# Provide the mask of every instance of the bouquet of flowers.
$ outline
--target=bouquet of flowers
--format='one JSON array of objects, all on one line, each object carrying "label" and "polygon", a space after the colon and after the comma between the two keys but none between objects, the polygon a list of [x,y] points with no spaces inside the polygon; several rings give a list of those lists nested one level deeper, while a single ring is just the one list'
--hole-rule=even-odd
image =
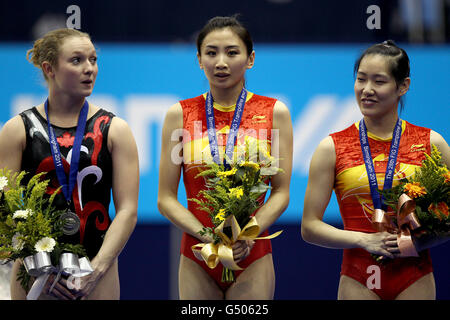
[{"label": "bouquet of flowers", "polygon": [[227,166],[220,164],[213,163],[206,165],[206,169],[196,176],[206,178],[206,189],[200,191],[197,198],[187,199],[198,204],[199,208],[207,212],[214,227],[205,227],[198,234],[209,235],[213,238],[213,243],[194,245],[192,249],[197,258],[204,260],[210,268],[215,268],[219,261],[224,265],[222,276],[222,282],[231,282],[235,280],[233,270],[243,270],[233,261],[233,254],[231,246],[238,240],[246,240],[269,239],[278,236],[282,231],[267,237],[257,237],[260,231],[256,218],[252,214],[262,206],[264,193],[271,188],[268,184],[270,176],[282,171],[282,169],[275,166],[277,161],[267,151],[263,160],[258,162],[251,161],[248,156],[243,159],[232,162]]},{"label": "bouquet of flowers", "polygon": [[442,161],[442,157],[436,146],[432,145],[431,155],[425,154],[426,158],[422,162],[422,166],[416,169],[415,176],[401,180],[399,184],[391,189],[379,192],[384,196],[386,204],[395,210],[397,214],[389,223],[397,227],[399,232],[399,246],[402,256],[417,256],[417,251],[425,249],[431,245],[435,245],[449,239],[450,235],[450,219],[449,215],[450,195],[450,172],[446,166]]},{"label": "bouquet of flowers", "polygon": [[[61,262],[60,258],[64,252],[85,256],[86,252],[81,244],[75,245],[60,242],[60,238],[63,234],[62,227],[64,221],[60,218],[64,211],[55,209],[53,202],[59,190],[53,193],[50,197],[46,196],[46,191],[49,181],[41,178],[46,173],[40,173],[32,177],[26,186],[20,184],[27,173],[23,171],[19,173],[13,173],[9,170],[0,169],[0,258],[9,261],[20,259],[24,261],[18,274],[18,278],[23,288],[28,291],[31,277],[35,277],[55,271],[54,266]],[[38,261],[43,264],[38,267]],[[62,265],[60,270],[64,269]]]}]

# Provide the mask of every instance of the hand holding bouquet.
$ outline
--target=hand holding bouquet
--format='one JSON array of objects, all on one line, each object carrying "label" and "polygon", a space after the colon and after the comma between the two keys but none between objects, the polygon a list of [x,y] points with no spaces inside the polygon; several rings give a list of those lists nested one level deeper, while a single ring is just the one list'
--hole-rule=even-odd
[{"label": "hand holding bouquet", "polygon": [[207,169],[196,176],[206,178],[206,189],[200,191],[197,198],[189,199],[197,204],[200,209],[208,213],[214,227],[205,227],[199,233],[203,235],[210,235],[213,239],[213,243],[196,245],[192,248],[196,257],[205,261],[210,268],[215,268],[220,261],[224,266],[222,277],[222,282],[234,282],[234,270],[243,270],[234,262],[232,246],[239,240],[246,240],[269,239],[277,236],[282,232],[280,231],[268,237],[258,238],[260,231],[256,218],[252,214],[263,205],[265,192],[272,188],[268,185],[270,176],[283,170],[275,166],[276,160],[267,153],[265,158],[259,162],[253,162],[247,158],[233,162],[226,167],[221,164],[213,163],[206,165]]},{"label": "hand holding bouquet", "polygon": [[396,211],[397,215],[391,220],[386,215],[381,217],[374,214],[374,223],[380,231],[384,228],[389,229],[389,225],[396,227],[398,234],[398,243],[401,254],[400,257],[413,256],[418,256],[417,252],[444,242],[450,239],[450,219],[449,215],[450,195],[450,172],[446,166],[442,161],[441,155],[436,146],[432,145],[432,150],[431,155],[425,154],[426,158],[422,162],[422,166],[416,170],[415,175],[410,178],[401,180],[400,184],[388,190],[380,191],[385,199],[385,203]]},{"label": "hand holding bouquet", "polygon": [[[24,289],[28,291],[31,277],[39,277],[53,272],[60,273],[65,271],[73,274],[76,270],[65,268],[61,256],[73,260],[73,256],[63,255],[64,252],[82,256],[87,256],[82,244],[74,245],[61,243],[60,239],[63,234],[61,216],[65,211],[57,210],[53,205],[53,201],[59,190],[53,193],[50,197],[46,196],[46,192],[49,180],[42,180],[43,172],[32,177],[26,186],[20,185],[27,172],[13,173],[9,170],[0,169],[0,258],[9,261],[20,259],[24,261],[18,274],[18,279]],[[83,259],[84,268],[90,267]],[[59,268],[53,267],[59,265]]]}]

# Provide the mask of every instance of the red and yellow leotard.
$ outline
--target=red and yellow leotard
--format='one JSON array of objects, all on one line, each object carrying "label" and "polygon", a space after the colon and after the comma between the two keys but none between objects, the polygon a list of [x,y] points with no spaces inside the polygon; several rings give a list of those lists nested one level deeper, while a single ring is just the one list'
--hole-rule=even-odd
[{"label": "red and yellow leotard", "polygon": [[[345,230],[365,232],[376,232],[371,223],[371,218],[374,210],[365,166],[362,155],[359,139],[359,122],[339,132],[331,134],[336,149],[335,183],[334,188],[337,198]],[[370,266],[378,265],[381,272],[380,287],[372,289],[381,299],[395,299],[397,295],[421,277],[433,271],[430,256],[428,250],[420,252],[420,257],[398,258],[383,264],[377,264],[370,254],[363,249],[355,248],[353,249],[344,249],[341,273],[354,279],[366,286],[368,279],[372,274]],[[430,155],[430,129],[419,127],[403,121],[399,152],[396,165],[393,186],[397,185],[400,180],[411,176],[425,157],[424,152]],[[368,132],[369,142],[379,189],[383,188],[384,180],[389,154],[391,139],[382,139]],[[388,212],[390,215],[394,214],[393,210]]]},{"label": "red and yellow leotard", "polygon": [[[211,163],[212,159],[207,132],[205,109],[205,94],[194,98],[180,101],[183,112],[183,176],[187,198],[196,198],[200,190],[205,189],[205,181],[203,177],[195,178],[198,173],[204,168],[204,163]],[[240,125],[236,144],[238,148],[245,144],[245,139],[255,139],[262,144],[267,140],[268,151],[270,147],[273,115],[273,109],[276,99],[265,97],[248,92],[247,98]],[[235,106],[224,108],[214,102],[214,111],[220,158],[222,160],[230,126],[233,116]],[[221,282],[223,266],[219,263],[216,268],[210,269],[204,261],[200,261],[194,256],[191,247],[200,242],[198,239],[184,232],[181,244],[181,254],[191,259],[200,265],[216,282],[225,291],[231,284]],[[270,240],[257,240],[247,258],[239,263],[239,267],[245,268],[255,261],[267,254],[272,252]],[[197,204],[188,200],[188,210],[206,227],[214,227],[206,211],[199,210]],[[242,271],[235,271],[235,277],[239,276]],[[267,236],[269,231],[265,231],[260,236]]]}]

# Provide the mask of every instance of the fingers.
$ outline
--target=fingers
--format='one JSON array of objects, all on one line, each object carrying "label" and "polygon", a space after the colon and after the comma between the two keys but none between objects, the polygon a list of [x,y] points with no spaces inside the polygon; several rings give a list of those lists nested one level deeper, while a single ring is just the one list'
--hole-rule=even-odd
[{"label": "fingers", "polygon": [[237,250],[242,247],[250,247],[250,250],[254,245],[255,241],[253,240],[240,240],[236,242],[232,245],[232,249],[235,250]]},{"label": "fingers", "polygon": [[237,262],[238,262],[244,259],[248,254],[250,249],[247,247],[241,247],[233,251],[233,259]]},{"label": "fingers", "polygon": [[76,298],[67,288],[59,283],[57,283],[49,294],[52,295],[61,300],[75,300]]},{"label": "fingers", "polygon": [[254,244],[254,241],[250,240],[241,240],[232,245],[233,253],[233,257],[236,262],[239,262],[243,260],[249,255]]},{"label": "fingers", "polygon": [[385,249],[381,249],[377,254],[384,256],[388,258],[393,259],[395,258],[394,254]]},{"label": "fingers", "polygon": [[397,234],[393,234],[386,232],[384,232],[382,236],[382,242],[381,249],[382,253],[381,254],[392,259],[396,257],[396,254],[400,253],[398,246],[397,238]]},{"label": "fingers", "polygon": [[398,248],[398,246],[397,239],[392,240],[388,239],[384,239],[383,242],[383,247],[386,248]]},{"label": "fingers", "polygon": [[398,244],[397,239],[397,235],[389,235],[383,239],[383,248],[384,248],[390,252],[392,253],[396,253],[399,252]]},{"label": "fingers", "polygon": [[49,295],[61,300],[72,300],[76,299],[76,297],[67,287],[66,279],[60,278],[56,283],[55,280],[56,276],[57,275],[54,274],[50,275],[45,287],[44,292],[45,292]]},{"label": "fingers", "polygon": [[86,300],[94,289],[98,280],[98,279],[92,277],[92,274],[77,278],[76,279],[77,284],[78,283],[73,293],[77,300]]}]

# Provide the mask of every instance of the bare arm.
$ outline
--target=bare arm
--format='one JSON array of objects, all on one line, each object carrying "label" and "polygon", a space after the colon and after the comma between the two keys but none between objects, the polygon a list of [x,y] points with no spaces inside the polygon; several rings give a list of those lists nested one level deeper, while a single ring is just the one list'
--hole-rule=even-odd
[{"label": "bare arm", "polygon": [[[0,132],[0,168],[17,172],[21,171],[22,156],[26,145],[26,135],[24,123],[20,115],[18,115],[11,119],[5,124]],[[26,293],[20,284],[16,277],[22,263],[21,259],[17,259],[14,263],[12,271],[11,284],[11,295],[12,299],[18,299],[22,300],[26,299]],[[61,299],[69,299],[74,297],[71,294],[64,285],[57,283],[53,292],[55,296]],[[47,290],[52,282],[47,281]]]},{"label": "bare arm", "polygon": [[6,124],[5,124],[0,132],[0,168],[6,168],[15,172],[19,172],[21,168],[22,154],[25,148],[26,140],[25,127],[20,115],[19,115],[9,120]]},{"label": "bare arm", "polygon": [[100,250],[91,262],[94,272],[90,275],[83,278],[80,291],[80,295],[88,295],[113,263],[120,253],[126,244],[134,229],[137,221],[137,213],[139,182],[139,174],[138,153],[135,141],[131,131],[126,122],[119,118],[115,117],[112,121],[108,137],[108,147],[111,153],[113,165],[112,190],[114,203],[116,211],[116,215],[106,233]]},{"label": "bare arm", "polygon": [[[384,255],[393,258],[394,256],[390,251],[391,246],[396,247],[396,235],[392,235],[386,232],[374,233],[365,233],[339,229],[323,222],[323,215],[328,204],[333,190],[335,175],[335,169],[336,157],[333,139],[329,136],[321,141],[314,154],[311,161],[309,175],[308,184],[305,195],[304,206],[301,230],[303,239],[308,242],[314,244],[324,247],[337,249],[354,248],[363,248],[372,253]],[[394,252],[398,250],[395,247]]]},{"label": "bare arm", "polygon": [[[22,153],[25,148],[26,140],[25,127],[20,116],[16,116],[5,123],[0,132],[0,167],[15,172],[19,172],[21,168]],[[15,276],[21,263],[18,260],[14,263],[11,281],[11,297],[14,299],[18,299],[22,300],[26,299],[26,291],[21,287],[20,282],[16,280]]]},{"label": "bare arm", "polygon": [[292,168],[293,140],[293,134],[292,123],[289,111],[285,104],[279,101],[277,101],[274,107],[273,116],[273,128],[278,134],[278,139],[276,139],[277,135],[272,136],[272,147],[278,143],[279,155],[279,166],[284,172],[279,173],[271,178],[271,184],[272,188],[268,199],[265,204],[261,207],[256,215],[257,220],[262,232],[268,228],[277,220],[287,207],[289,203],[290,180],[291,176]]},{"label": "bare arm", "polygon": [[[161,155],[159,173],[158,208],[160,212],[164,216],[180,229],[186,232],[204,242],[210,242],[213,240],[208,236],[201,236],[198,232],[202,230],[203,226],[197,218],[178,201],[177,196],[182,164],[181,160],[182,156],[182,141],[183,117],[181,104],[177,103],[170,108],[167,113],[165,119],[162,132]],[[177,138],[173,139],[172,135]]]}]

